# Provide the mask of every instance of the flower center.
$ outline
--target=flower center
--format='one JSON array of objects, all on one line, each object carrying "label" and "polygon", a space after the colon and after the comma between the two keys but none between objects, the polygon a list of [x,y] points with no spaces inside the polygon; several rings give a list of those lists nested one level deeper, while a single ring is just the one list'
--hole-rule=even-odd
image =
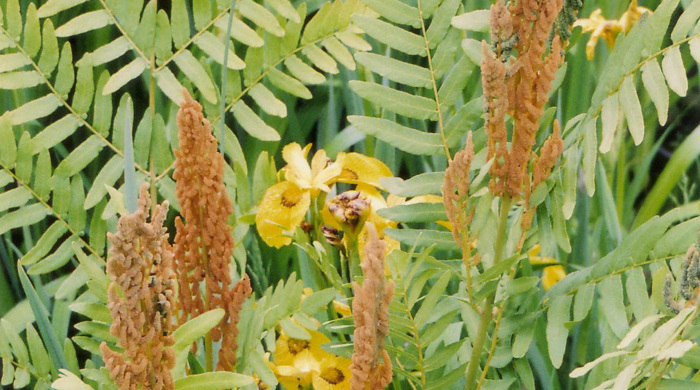
[{"label": "flower center", "polygon": [[291,353],[296,356],[304,350],[309,348],[309,342],[305,340],[292,339],[290,338],[288,342],[288,346],[290,353]]},{"label": "flower center", "polygon": [[281,195],[280,200],[280,204],[285,207],[288,208],[292,208],[296,206],[299,202],[301,198],[300,193],[297,193],[297,191],[286,191]]},{"label": "flower center", "polygon": [[341,370],[335,367],[324,370],[320,375],[322,379],[329,383],[334,385],[343,382],[345,378],[345,376]]}]

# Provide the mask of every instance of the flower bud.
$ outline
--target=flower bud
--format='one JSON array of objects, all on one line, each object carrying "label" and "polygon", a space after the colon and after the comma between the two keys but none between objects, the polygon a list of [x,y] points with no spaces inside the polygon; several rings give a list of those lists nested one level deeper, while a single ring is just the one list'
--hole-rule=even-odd
[{"label": "flower bud", "polygon": [[339,230],[329,226],[322,226],[322,232],[324,236],[329,244],[337,247],[341,247],[342,245],[343,232]]},{"label": "flower bud", "polygon": [[370,213],[370,204],[362,194],[358,191],[347,191],[330,200],[329,207],[330,213],[333,217],[340,225],[346,233],[355,236],[360,232],[366,220]]}]

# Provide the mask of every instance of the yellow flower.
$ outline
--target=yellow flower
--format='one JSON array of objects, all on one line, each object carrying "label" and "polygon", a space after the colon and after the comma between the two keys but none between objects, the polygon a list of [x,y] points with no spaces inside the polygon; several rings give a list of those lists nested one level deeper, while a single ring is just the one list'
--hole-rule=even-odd
[{"label": "yellow flower", "polygon": [[350,378],[351,374],[350,367],[351,362],[349,359],[341,358],[330,355],[321,361],[319,372],[313,376],[313,380],[312,381],[314,390],[348,390],[350,387]]},{"label": "yellow flower", "polygon": [[545,291],[549,290],[551,287],[566,276],[565,268],[557,263],[556,259],[549,257],[542,257],[538,256],[541,248],[539,244],[537,244],[528,252],[530,264],[539,265],[548,265],[543,270],[542,284]]},{"label": "yellow flower", "polygon": [[301,224],[311,204],[311,199],[316,197],[321,191],[330,192],[329,186],[341,172],[342,158],[334,163],[330,161],[323,150],[319,150],[313,157],[310,166],[306,159],[311,146],[309,143],[303,150],[298,143],[291,143],[283,148],[282,155],[287,164],[282,170],[286,180],[272,186],[265,192],[256,216],[256,226],[263,240],[269,245],[278,248],[291,244],[291,235],[296,227]]},{"label": "yellow flower", "polygon": [[338,158],[339,162],[342,158],[342,170],[337,180],[339,182],[353,184],[363,184],[372,186],[378,188],[383,188],[380,184],[380,178],[393,176],[391,170],[380,160],[357,153],[352,152],[350,153],[339,153]]},{"label": "yellow flower", "polygon": [[329,184],[335,181],[341,172],[342,162],[342,157],[339,157],[335,163],[331,162],[324,150],[318,150],[313,157],[310,166],[307,160],[307,156],[312,144],[309,144],[302,150],[298,143],[291,143],[284,147],[282,153],[282,157],[288,165],[282,169],[285,173],[286,180],[294,183],[303,190],[311,191],[313,197],[317,196],[320,191],[330,192]]},{"label": "yellow flower", "polygon": [[[304,340],[291,338],[282,330],[280,336],[277,340],[274,355],[274,361],[278,366],[283,365],[294,365],[297,358],[303,351],[309,351],[312,357],[320,361],[326,353],[320,346],[331,341],[322,333],[317,331],[307,330],[311,335],[311,340]],[[305,364],[303,359],[301,362]]]},{"label": "yellow flower", "polygon": [[350,371],[349,367],[351,362],[347,359],[337,357],[322,350],[321,345],[330,341],[323,333],[315,331],[308,331],[311,335],[311,340],[303,340],[290,338],[283,331],[277,341],[274,357],[274,364],[273,369],[280,383],[288,390],[292,389],[307,388],[312,385],[314,389],[332,390],[337,389],[349,389]]},{"label": "yellow flower", "polygon": [[645,7],[638,7],[638,0],[632,0],[627,10],[621,17],[619,21],[621,27],[624,32],[629,32],[637,21],[638,21],[645,12],[651,15],[652,11]]},{"label": "yellow flower", "polygon": [[632,0],[627,10],[619,20],[608,20],[603,17],[601,9],[594,10],[588,19],[580,19],[574,23],[574,26],[581,26],[584,34],[589,32],[593,33],[586,46],[586,55],[589,60],[594,57],[595,48],[599,39],[603,38],[610,48],[613,46],[616,35],[622,31],[629,32],[634,25],[644,13],[652,13],[648,8],[638,6],[637,0]]},{"label": "yellow flower", "polygon": [[563,266],[559,265],[555,265],[553,266],[549,266],[544,268],[542,281],[543,287],[545,291],[549,290],[551,287],[566,276],[566,273]]},{"label": "yellow flower", "polygon": [[286,389],[295,389],[300,386],[304,387],[310,385],[313,378],[313,374],[319,372],[320,368],[320,363],[328,353],[322,350],[321,345],[330,341],[323,333],[309,330],[311,336],[311,340],[305,340],[290,338],[286,333],[282,331],[277,341],[274,356],[274,362],[276,366],[279,381],[283,384]]}]

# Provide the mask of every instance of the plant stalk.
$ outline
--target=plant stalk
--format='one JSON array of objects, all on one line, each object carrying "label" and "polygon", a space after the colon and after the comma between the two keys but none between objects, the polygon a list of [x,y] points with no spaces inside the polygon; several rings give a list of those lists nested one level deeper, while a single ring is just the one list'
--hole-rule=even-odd
[{"label": "plant stalk", "polygon": [[[479,326],[476,336],[473,340],[473,348],[466,376],[466,389],[476,389],[477,371],[480,366],[480,359],[488,331],[493,315],[493,311],[494,293],[487,297],[482,309]],[[494,266],[502,260],[505,250],[507,226],[508,224],[508,216],[511,203],[511,198],[508,196],[502,198],[499,218],[497,235],[495,247]]]}]

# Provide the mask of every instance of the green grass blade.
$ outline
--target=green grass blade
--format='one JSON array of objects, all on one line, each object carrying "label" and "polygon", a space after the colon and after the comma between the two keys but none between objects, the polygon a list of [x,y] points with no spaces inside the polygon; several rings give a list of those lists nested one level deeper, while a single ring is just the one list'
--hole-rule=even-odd
[{"label": "green grass blade", "polygon": [[43,340],[46,344],[49,354],[54,365],[58,369],[63,368],[67,368],[68,364],[58,339],[53,331],[53,328],[49,319],[49,315],[22,266],[18,264],[18,271],[20,282],[29,302],[33,312],[41,335]]}]

